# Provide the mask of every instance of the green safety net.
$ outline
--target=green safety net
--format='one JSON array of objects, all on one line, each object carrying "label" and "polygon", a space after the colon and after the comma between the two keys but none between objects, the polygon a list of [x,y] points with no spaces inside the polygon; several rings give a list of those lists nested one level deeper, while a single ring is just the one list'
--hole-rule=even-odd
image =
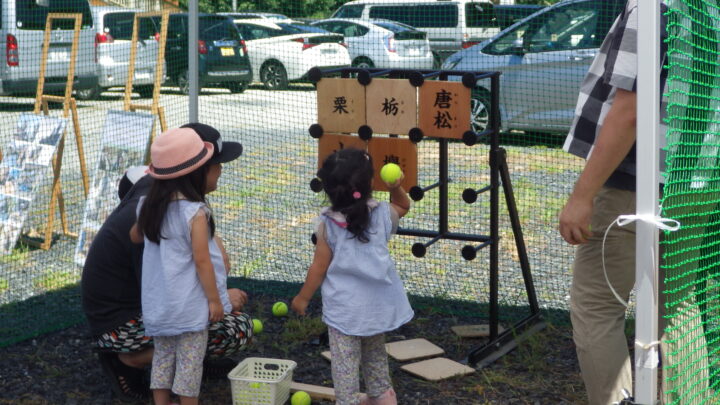
[{"label": "green safety net", "polygon": [[720,304],[717,293],[720,286],[718,279],[720,206],[719,158],[720,147],[718,90],[720,73],[718,44],[720,25],[720,9],[717,3],[710,1],[683,0],[669,2],[668,23],[669,44],[668,57],[669,72],[668,93],[669,99],[667,144],[668,150],[666,183],[662,200],[663,216],[675,219],[682,224],[678,231],[665,233],[662,243],[662,268],[665,278],[665,328],[664,347],[667,356],[663,364],[666,404],[696,404],[717,403],[720,372],[718,352],[720,348]]},{"label": "green safety net", "polygon": [[[511,178],[540,307],[565,319],[574,248],[563,242],[557,230],[557,217],[584,163],[560,148],[573,116],[580,83],[609,27],[624,5],[624,0],[566,2],[526,1],[511,5],[474,1],[434,1],[412,8],[389,0],[386,4],[334,1],[237,1],[235,15],[232,1],[200,1],[200,62],[199,121],[217,127],[225,139],[242,142],[245,153],[236,161],[225,165],[218,190],[208,196],[232,262],[231,284],[260,293],[294,296],[312,258],[312,222],[327,201],[308,188],[317,168],[318,141],[310,137],[307,129],[317,121],[316,91],[306,74],[311,67],[357,66],[378,68],[501,71],[501,144],[507,151]],[[72,0],[27,1],[12,0],[3,3],[3,24],[10,24],[4,61],[0,105],[0,146],[4,156],[0,169],[0,347],[84,321],[79,284],[86,252],[101,224],[118,203],[117,182],[127,167],[144,162],[148,138],[161,133],[157,111],[140,108],[128,112],[124,98],[134,12],[119,5],[151,10],[170,9],[162,87],[156,97],[168,129],[189,122],[187,29],[189,24],[184,1],[106,1],[108,8],[99,7],[100,1]],[[404,236],[391,239],[391,251],[408,292],[419,302],[449,302],[448,312],[486,318],[489,295],[488,249],[480,250],[475,261],[465,261],[459,252],[467,242],[442,240],[429,247],[424,258],[413,257],[410,246],[430,239]],[[83,14],[74,95],[77,100],[77,121],[56,102],[49,103],[49,116],[64,121],[40,120],[33,108],[45,17],[50,11]],[[488,234],[490,209],[487,192],[469,205],[460,198],[465,188],[480,189],[489,183],[487,143],[469,147],[457,140],[449,143],[449,229],[456,233]],[[505,324],[528,312],[525,288],[503,197],[500,204],[500,317]],[[134,84],[130,104],[152,106],[160,17],[140,18]],[[62,94],[69,61],[72,23],[55,22],[48,55],[45,93]],[[429,190],[401,222],[405,228],[438,229],[438,190]],[[424,188],[438,181],[438,143],[428,138],[418,144],[418,184]],[[65,136],[52,233],[46,235],[53,184],[52,161],[62,142],[39,129],[65,126]],[[481,81],[471,94],[473,129],[480,131],[488,125],[489,84]],[[713,273],[711,264],[703,264],[705,279]],[[326,20],[333,15],[357,20]],[[46,250],[28,242],[47,242]],[[387,200],[387,193],[377,192],[376,199]],[[707,297],[713,297],[710,277]],[[380,19],[370,26],[366,19]],[[87,172],[87,191],[82,174]]]}]

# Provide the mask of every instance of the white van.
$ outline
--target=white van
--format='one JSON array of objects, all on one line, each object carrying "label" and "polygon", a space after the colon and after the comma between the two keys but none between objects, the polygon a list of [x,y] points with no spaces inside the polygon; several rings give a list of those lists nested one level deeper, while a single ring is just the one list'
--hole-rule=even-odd
[{"label": "white van", "polygon": [[460,50],[476,44],[481,41],[492,37],[500,32],[500,28],[494,20],[493,4],[486,0],[355,0],[347,3],[340,7],[331,17],[338,18],[384,19],[397,21],[416,28],[427,33],[431,48],[435,57],[436,67],[448,56]]},{"label": "white van", "polygon": [[[31,94],[35,93],[39,76],[44,30],[48,12],[82,14],[82,27],[79,42],[79,51],[76,59],[74,89],[81,90],[97,86],[98,80],[96,71],[93,20],[88,0],[2,0],[0,33],[5,41],[0,40],[0,55],[5,55],[5,60],[0,65],[0,94]],[[56,20],[53,25],[46,68],[45,83],[45,93],[62,93],[65,88],[73,38],[73,20]]]}]

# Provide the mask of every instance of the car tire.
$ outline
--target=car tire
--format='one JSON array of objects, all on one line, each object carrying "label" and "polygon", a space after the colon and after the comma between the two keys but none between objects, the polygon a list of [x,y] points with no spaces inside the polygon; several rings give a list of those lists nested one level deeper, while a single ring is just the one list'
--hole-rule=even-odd
[{"label": "car tire", "polygon": [[482,88],[477,88],[472,91],[471,100],[471,122],[472,130],[479,133],[487,129],[489,125],[490,113],[490,92]]},{"label": "car tire", "polygon": [[375,66],[372,60],[366,57],[357,57],[352,63],[352,67],[364,69],[370,69],[375,67]]},{"label": "car tire", "polygon": [[140,86],[135,86],[133,90],[139,94],[141,98],[152,98],[153,96],[154,89],[154,85],[144,85]]},{"label": "car tire", "polygon": [[80,100],[97,100],[102,92],[102,89],[97,85],[93,86],[93,87],[85,89],[77,90],[75,94],[76,98]]},{"label": "car tire", "polygon": [[266,89],[271,90],[285,90],[288,86],[288,78],[287,73],[283,65],[278,62],[268,62],[261,68],[260,77]]},{"label": "car tire", "polygon": [[246,90],[248,86],[248,82],[239,82],[235,83],[231,83],[227,85],[227,87],[230,91],[230,92],[234,94],[238,94],[242,93]]}]

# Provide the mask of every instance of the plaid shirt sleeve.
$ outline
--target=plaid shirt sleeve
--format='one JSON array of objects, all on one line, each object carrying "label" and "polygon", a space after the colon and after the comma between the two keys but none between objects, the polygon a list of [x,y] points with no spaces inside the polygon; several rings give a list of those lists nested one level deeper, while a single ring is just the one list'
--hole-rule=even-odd
[{"label": "plaid shirt sleeve", "polygon": [[603,81],[607,84],[628,91],[636,92],[637,66],[637,5],[627,7],[618,20],[618,26],[609,48],[605,62],[605,71],[603,75]]}]

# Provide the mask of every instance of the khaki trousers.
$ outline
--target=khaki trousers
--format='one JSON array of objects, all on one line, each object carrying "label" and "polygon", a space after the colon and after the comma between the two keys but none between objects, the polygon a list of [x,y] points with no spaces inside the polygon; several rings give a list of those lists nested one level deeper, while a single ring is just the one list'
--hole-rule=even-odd
[{"label": "khaki trousers", "polygon": [[[587,243],[577,247],[573,270],[573,279],[570,294],[570,306],[574,340],[578,358],[590,405],[607,405],[622,399],[621,389],[625,388],[628,392],[633,393],[631,362],[625,330],[625,320],[626,308],[615,298],[607,284],[602,267],[602,247],[605,231],[619,215],[635,213],[636,193],[605,187],[595,197],[591,224],[593,235]],[[662,336],[662,350],[664,367],[663,386],[660,390],[665,404],[704,404],[713,393],[707,390],[709,378],[705,337],[700,315],[693,294],[692,272],[687,269],[682,269],[688,276],[680,283],[687,286],[680,294],[681,301],[673,305],[673,316],[668,322],[668,334]],[[614,225],[608,233],[605,243],[605,263],[608,279],[617,293],[627,302],[635,281],[635,224],[629,224],[622,227]],[[659,281],[659,334],[665,329],[664,308],[664,284],[662,275]],[[672,298],[678,299],[678,295],[673,293]]]}]

